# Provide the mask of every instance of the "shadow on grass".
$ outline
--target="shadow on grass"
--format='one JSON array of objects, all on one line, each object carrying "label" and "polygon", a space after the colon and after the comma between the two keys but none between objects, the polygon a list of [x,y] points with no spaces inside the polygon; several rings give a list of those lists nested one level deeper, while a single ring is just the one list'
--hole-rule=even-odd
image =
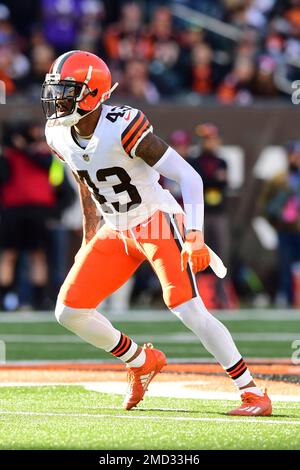
[{"label": "shadow on grass", "polygon": [[236,417],[245,417],[247,420],[247,417],[251,418],[256,417],[261,419],[272,418],[288,418],[290,419],[297,418],[297,416],[294,417],[290,415],[284,414],[273,414],[269,416],[258,416],[254,415],[244,416],[232,416],[228,414],[229,409],[225,411],[218,411],[220,412],[215,411],[205,410],[206,411],[201,410],[187,409],[153,408],[135,408],[129,411],[131,412],[138,413],[150,413],[154,412],[173,413],[180,413],[197,415],[201,414],[202,415],[208,415],[218,417],[230,417],[233,419]]},{"label": "shadow on grass", "polygon": [[167,408],[169,409],[161,408],[134,408],[129,412],[133,412],[137,413],[141,412],[146,413],[154,412],[175,413],[198,414],[202,414],[200,415],[206,414],[218,416],[222,416],[224,413],[220,412],[205,410],[206,411],[201,410],[185,409],[173,409]]}]

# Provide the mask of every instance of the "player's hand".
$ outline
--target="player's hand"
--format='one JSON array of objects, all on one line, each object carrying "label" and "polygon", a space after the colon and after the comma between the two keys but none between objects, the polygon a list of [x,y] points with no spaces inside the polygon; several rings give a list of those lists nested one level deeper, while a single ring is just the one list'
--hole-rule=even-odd
[{"label": "player's hand", "polygon": [[209,266],[210,262],[210,255],[208,249],[205,245],[203,235],[201,231],[189,231],[186,235],[184,245],[181,254],[181,267],[182,271],[186,270],[188,261],[191,263],[192,269],[194,273],[205,270]]}]

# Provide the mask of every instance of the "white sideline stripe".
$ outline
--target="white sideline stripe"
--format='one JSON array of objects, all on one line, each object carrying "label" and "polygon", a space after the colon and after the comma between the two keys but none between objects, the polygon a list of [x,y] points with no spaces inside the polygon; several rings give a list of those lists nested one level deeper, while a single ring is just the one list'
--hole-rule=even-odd
[{"label": "white sideline stripe", "polygon": [[[300,320],[300,313],[299,309],[295,310],[257,310],[238,310],[236,311],[222,310],[212,312],[221,320],[228,321],[245,321],[249,320],[262,321],[277,321],[281,322],[292,321],[296,321]],[[103,314],[112,321],[128,323],[129,322],[177,322],[177,318],[166,310],[126,310],[121,313],[102,310]],[[0,311],[0,323],[55,323],[56,320],[53,312],[24,312],[8,313]]]},{"label": "white sideline stripe", "polygon": [[[229,401],[240,401],[239,392],[225,392],[196,390],[186,387],[204,384],[200,381],[185,381],[183,382],[161,382],[151,383],[146,396],[153,397],[163,397],[185,399],[195,399]],[[100,393],[104,393],[116,395],[125,395],[127,386],[126,382],[114,382],[51,382],[53,383],[45,382],[5,382],[0,383],[0,388],[23,387],[46,387],[65,386],[82,387],[86,390]],[[271,398],[273,403],[300,403],[300,395],[288,395],[272,394]]]},{"label": "white sideline stripe", "polygon": [[[239,400],[240,398],[238,392],[226,392],[197,390],[189,387],[200,385],[206,382],[196,380],[198,381],[156,382],[151,384],[147,393],[147,396],[158,397],[166,397],[184,399],[194,399],[217,400]],[[122,395],[125,394],[127,384],[124,382],[91,382],[83,386],[87,390],[102,393]],[[273,402],[300,402],[300,390],[298,395],[282,395],[278,394],[271,397]]]},{"label": "white sideline stripe", "polygon": [[[65,343],[86,344],[82,339],[74,335],[51,335],[25,334],[0,334],[0,339],[8,343]],[[294,332],[275,333],[261,332],[255,332],[251,333],[232,333],[234,340],[242,342],[242,341],[249,342],[290,342],[300,338],[300,333]],[[170,344],[177,343],[199,343],[199,339],[194,335],[190,333],[173,333],[161,335],[157,334],[142,335],[138,334],[133,336],[136,342],[150,342]]]},{"label": "white sideline stripe", "polygon": [[244,423],[269,424],[273,425],[277,424],[282,425],[300,425],[300,421],[284,420],[279,420],[265,419],[264,417],[254,418],[247,417],[244,419],[234,417],[230,418],[213,418],[181,417],[150,416],[147,415],[137,416],[132,414],[128,415],[93,414],[85,413],[65,413],[43,412],[15,411],[0,410],[0,415],[34,416],[62,417],[81,418],[92,418],[101,419],[105,418],[110,419],[126,419],[149,420],[178,421],[212,422],[227,422],[232,424],[237,423]]}]

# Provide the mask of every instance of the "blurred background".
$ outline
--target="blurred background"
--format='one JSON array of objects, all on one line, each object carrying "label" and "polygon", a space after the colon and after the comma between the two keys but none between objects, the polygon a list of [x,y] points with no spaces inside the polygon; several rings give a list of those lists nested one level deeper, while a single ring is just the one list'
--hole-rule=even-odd
[{"label": "blurred background", "polygon": [[[40,104],[40,89],[51,64],[58,55],[73,49],[87,50],[101,56],[111,69],[113,81],[120,84],[109,104],[125,104],[141,108],[152,122],[155,132],[177,150],[203,176],[206,205],[205,230],[206,241],[222,258],[230,270],[227,278],[221,282],[209,271],[199,275],[199,288],[208,308],[219,309],[300,307],[300,111],[295,99],[300,73],[300,0],[158,0],[129,2],[120,0],[26,0],[26,2],[0,1],[0,79],[6,92],[0,101],[0,294],[1,310],[52,310],[56,296],[81,242],[81,215],[75,183],[65,167],[49,151],[44,138],[44,118]],[[143,264],[133,279],[107,301],[105,308],[121,311],[129,308],[162,308],[161,288],[149,265]],[[162,180],[162,184],[180,201],[178,189],[172,181]]]}]

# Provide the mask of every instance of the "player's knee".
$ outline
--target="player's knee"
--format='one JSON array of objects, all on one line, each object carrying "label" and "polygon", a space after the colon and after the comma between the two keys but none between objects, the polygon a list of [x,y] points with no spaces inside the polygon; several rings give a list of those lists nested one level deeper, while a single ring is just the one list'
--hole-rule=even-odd
[{"label": "player's knee", "polygon": [[93,293],[93,296],[88,289],[88,286],[85,286],[64,282],[60,289],[58,296],[58,301],[65,305],[71,306],[74,310],[79,309],[92,309],[96,308],[99,303],[103,300],[97,293]]},{"label": "player's knee", "polygon": [[196,297],[176,306],[169,309],[175,314],[187,327],[193,331],[195,328],[205,330],[208,324],[212,320],[214,320],[214,318],[207,310],[202,301],[199,297]]},{"label": "player's knee", "polygon": [[163,298],[166,305],[169,309],[171,309],[186,302],[191,299],[191,294],[190,290],[184,288],[176,287],[170,287],[166,289],[165,289],[163,293]]},{"label": "player's knee", "polygon": [[69,307],[58,301],[56,305],[55,312],[55,316],[57,320],[61,325],[66,327],[68,328],[73,321],[78,317],[78,309],[75,309],[71,307]]}]

